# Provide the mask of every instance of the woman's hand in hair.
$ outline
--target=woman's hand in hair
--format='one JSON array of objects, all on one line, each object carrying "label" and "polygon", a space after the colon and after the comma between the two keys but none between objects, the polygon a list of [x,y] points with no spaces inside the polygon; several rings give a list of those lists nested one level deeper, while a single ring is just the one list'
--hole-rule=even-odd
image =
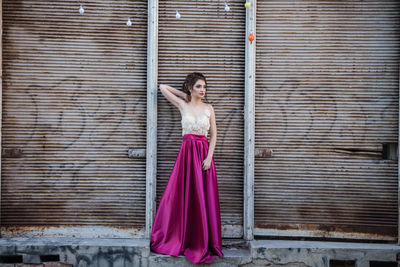
[{"label": "woman's hand in hair", "polygon": [[177,107],[181,107],[184,103],[183,97],[184,99],[187,94],[170,86],[164,84],[160,84],[160,90],[163,95],[167,98],[167,100]]}]

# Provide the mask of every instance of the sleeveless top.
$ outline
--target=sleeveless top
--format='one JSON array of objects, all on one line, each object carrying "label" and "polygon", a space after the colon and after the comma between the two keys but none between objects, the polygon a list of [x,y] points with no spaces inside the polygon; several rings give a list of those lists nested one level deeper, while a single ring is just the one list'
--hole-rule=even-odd
[{"label": "sleeveless top", "polygon": [[182,117],[181,123],[182,127],[182,135],[191,133],[192,134],[196,134],[203,135],[207,136],[209,128],[210,128],[210,118],[211,112],[208,106],[205,110],[205,113],[200,116],[195,117],[189,113],[185,113]]}]

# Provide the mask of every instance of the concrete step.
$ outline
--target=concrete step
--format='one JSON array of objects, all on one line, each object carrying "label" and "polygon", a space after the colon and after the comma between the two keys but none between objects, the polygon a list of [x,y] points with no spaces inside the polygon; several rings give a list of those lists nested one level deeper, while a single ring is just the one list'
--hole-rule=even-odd
[{"label": "concrete step", "polygon": [[252,262],[250,249],[242,248],[233,248],[224,248],[222,251],[225,257],[223,258],[216,257],[212,264],[193,264],[184,256],[175,257],[175,256],[164,255],[151,252],[149,256],[149,266],[177,267],[190,266],[208,266],[229,267],[242,266]]},{"label": "concrete step", "polygon": [[382,244],[346,242],[302,241],[280,240],[259,240],[247,241],[236,239],[223,239],[223,247],[224,259],[216,257],[213,263],[197,265],[193,264],[184,256],[175,257],[151,252],[149,248],[149,240],[143,239],[105,239],[63,238],[47,237],[25,238],[0,238],[0,266],[11,263],[6,260],[11,257],[21,259],[16,263],[31,264],[43,264],[43,258],[58,258],[59,262],[79,267],[92,266],[96,267],[113,266],[129,267],[134,266],[146,267],[157,266],[175,267],[180,266],[218,266],[225,267],[229,266],[252,267],[262,266],[275,267],[329,267],[333,261],[337,266],[345,266],[336,264],[337,262],[353,262],[352,266],[358,267],[381,266],[395,266],[400,258],[400,246],[396,244]]}]

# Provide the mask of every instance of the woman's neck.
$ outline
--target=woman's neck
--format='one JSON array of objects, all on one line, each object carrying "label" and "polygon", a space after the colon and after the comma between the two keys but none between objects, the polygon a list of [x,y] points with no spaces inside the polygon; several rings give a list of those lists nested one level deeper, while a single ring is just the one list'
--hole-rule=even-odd
[{"label": "woman's neck", "polygon": [[190,102],[192,105],[196,106],[201,104],[202,102],[201,98],[192,98]]}]

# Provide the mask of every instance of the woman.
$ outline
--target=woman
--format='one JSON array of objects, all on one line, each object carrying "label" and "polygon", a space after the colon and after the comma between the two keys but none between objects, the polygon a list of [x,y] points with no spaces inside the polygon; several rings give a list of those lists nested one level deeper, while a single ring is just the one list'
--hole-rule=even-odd
[{"label": "woman", "polygon": [[[150,249],[155,252],[175,256],[184,255],[193,263],[212,263],[216,255],[223,258],[221,236],[220,209],[217,180],[213,155],[216,143],[217,130],[214,109],[210,104],[203,103],[206,91],[206,79],[200,72],[187,75],[183,87],[183,92],[169,86],[161,84],[160,89],[163,95],[175,106],[180,110],[182,117],[181,121],[183,138],[182,144],[155,216],[150,242]],[[210,145],[207,140],[207,133],[210,129]]]}]

